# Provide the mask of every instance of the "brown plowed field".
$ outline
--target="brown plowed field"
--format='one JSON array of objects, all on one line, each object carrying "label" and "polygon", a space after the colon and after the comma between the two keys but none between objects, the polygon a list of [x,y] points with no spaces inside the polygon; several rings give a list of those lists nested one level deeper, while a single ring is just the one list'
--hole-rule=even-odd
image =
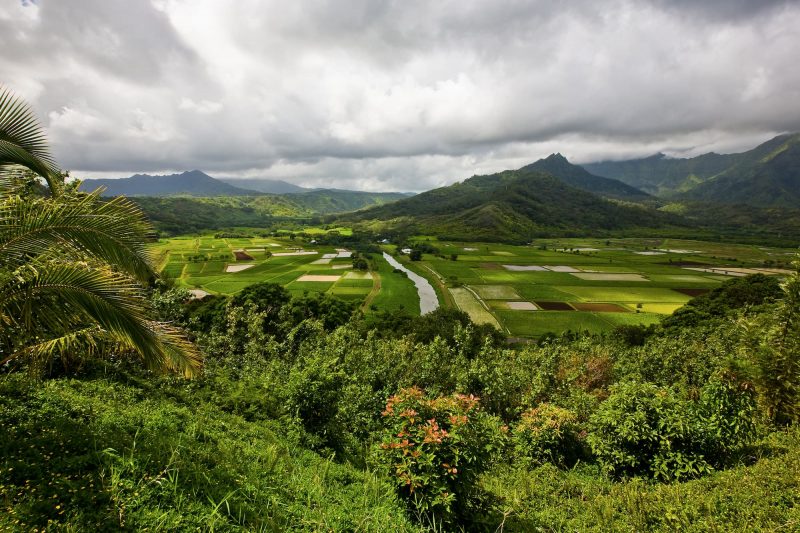
[{"label": "brown plowed field", "polygon": [[535,304],[541,309],[547,311],[574,311],[575,309],[569,304],[565,302],[556,302],[540,301],[536,301]]}]

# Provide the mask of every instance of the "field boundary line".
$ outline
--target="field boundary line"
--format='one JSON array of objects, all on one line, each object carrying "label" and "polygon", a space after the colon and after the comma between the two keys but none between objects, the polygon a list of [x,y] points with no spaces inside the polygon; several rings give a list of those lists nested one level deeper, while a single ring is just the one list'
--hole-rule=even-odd
[{"label": "field boundary line", "polygon": [[366,311],[380,292],[382,286],[380,273],[376,271],[369,271],[372,275],[373,279],[373,284],[372,288],[370,292],[365,299],[362,305],[362,311]]},{"label": "field boundary line", "polygon": [[487,304],[483,300],[472,288],[467,285],[462,285],[463,289],[464,288],[472,294],[480,304],[495,320],[505,331],[509,335],[511,334],[510,329],[501,321],[497,317],[491,310]]}]

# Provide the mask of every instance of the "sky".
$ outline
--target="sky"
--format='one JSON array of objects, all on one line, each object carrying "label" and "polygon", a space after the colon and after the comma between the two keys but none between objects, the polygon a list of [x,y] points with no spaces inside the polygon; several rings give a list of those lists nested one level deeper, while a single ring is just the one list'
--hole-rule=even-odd
[{"label": "sky", "polygon": [[481,174],[519,167],[558,151],[575,163],[646,156],[658,152],[678,157],[744,151],[780,133],[800,131],[800,1],[759,0],[519,1],[487,0],[306,0],[293,2],[261,0],[0,0],[0,83],[30,102],[46,128],[55,158],[76,177],[119,177],[200,169],[216,177],[252,177],[282,179],[299,185],[381,191],[423,191]]}]

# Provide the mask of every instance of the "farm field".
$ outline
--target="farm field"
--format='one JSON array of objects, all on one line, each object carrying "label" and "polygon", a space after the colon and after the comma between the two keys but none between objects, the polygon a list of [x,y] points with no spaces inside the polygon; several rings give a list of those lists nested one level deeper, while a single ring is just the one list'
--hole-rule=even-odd
[{"label": "farm field", "polygon": [[373,289],[375,281],[371,272],[354,271],[349,251],[329,246],[318,246],[281,237],[269,238],[217,238],[209,234],[164,239],[153,245],[151,249],[156,256],[162,273],[175,280],[178,285],[194,291],[196,295],[210,294],[233,295],[249,285],[260,282],[271,282],[283,285],[294,295],[301,295],[305,293],[327,293],[345,300],[364,301]]},{"label": "farm field", "polygon": [[[747,273],[782,275],[793,250],[698,241],[642,239],[543,239],[526,246],[479,243],[441,242],[429,237],[417,237],[416,242],[424,241],[440,250],[437,254],[424,254],[417,271],[431,271],[449,286],[456,306],[466,312],[478,323],[492,323],[492,316],[506,334],[518,337],[536,337],[549,332],[577,331],[604,332],[621,325],[656,323],[695,296],[712,289],[727,279]],[[386,250],[394,252],[394,247],[387,245]]]},{"label": "farm field", "polygon": [[[468,313],[475,323],[495,325],[509,336],[530,338],[567,331],[605,332],[625,324],[654,324],[695,297],[744,272],[781,276],[791,255],[791,250],[695,241],[628,239],[601,240],[583,239],[541,240],[527,246],[478,243],[439,242],[429,237],[417,237],[410,242],[423,240],[437,247],[439,254],[425,254],[420,262],[411,262],[407,256],[397,254],[395,245],[383,245],[383,249],[433,283],[441,305],[458,308]],[[353,271],[349,253],[341,248],[319,245],[281,233],[277,237],[217,238],[209,234],[164,239],[152,246],[163,273],[201,297],[204,293],[232,295],[251,284],[264,281],[281,284],[293,294],[322,293],[361,303],[366,312],[399,311],[417,315],[421,312],[415,286],[406,276],[397,273],[379,254],[373,254],[372,272]]]}]

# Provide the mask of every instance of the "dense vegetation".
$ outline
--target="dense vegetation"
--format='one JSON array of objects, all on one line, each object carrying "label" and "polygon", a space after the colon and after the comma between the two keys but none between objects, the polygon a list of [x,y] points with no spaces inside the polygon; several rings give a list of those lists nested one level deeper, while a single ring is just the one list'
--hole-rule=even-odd
[{"label": "dense vegetation", "polygon": [[191,382],[150,374],[129,358],[108,363],[84,356],[84,366],[66,373],[57,364],[44,381],[10,372],[2,378],[3,446],[0,487],[7,503],[7,525],[44,526],[48,521],[77,528],[215,528],[408,530],[422,527],[520,530],[545,529],[773,529],[792,525],[800,501],[798,411],[798,278],[786,283],[776,304],[774,287],[754,280],[731,282],[693,306],[715,310],[691,326],[643,329],[637,337],[623,330],[610,337],[567,337],[508,350],[495,331],[473,327],[462,313],[442,310],[422,318],[392,317],[370,324],[346,305],[330,298],[292,299],[277,285],[254,286],[233,299],[211,298],[186,305],[181,290],[155,291],[153,300],[160,317],[188,326],[207,355],[204,374]]}]

